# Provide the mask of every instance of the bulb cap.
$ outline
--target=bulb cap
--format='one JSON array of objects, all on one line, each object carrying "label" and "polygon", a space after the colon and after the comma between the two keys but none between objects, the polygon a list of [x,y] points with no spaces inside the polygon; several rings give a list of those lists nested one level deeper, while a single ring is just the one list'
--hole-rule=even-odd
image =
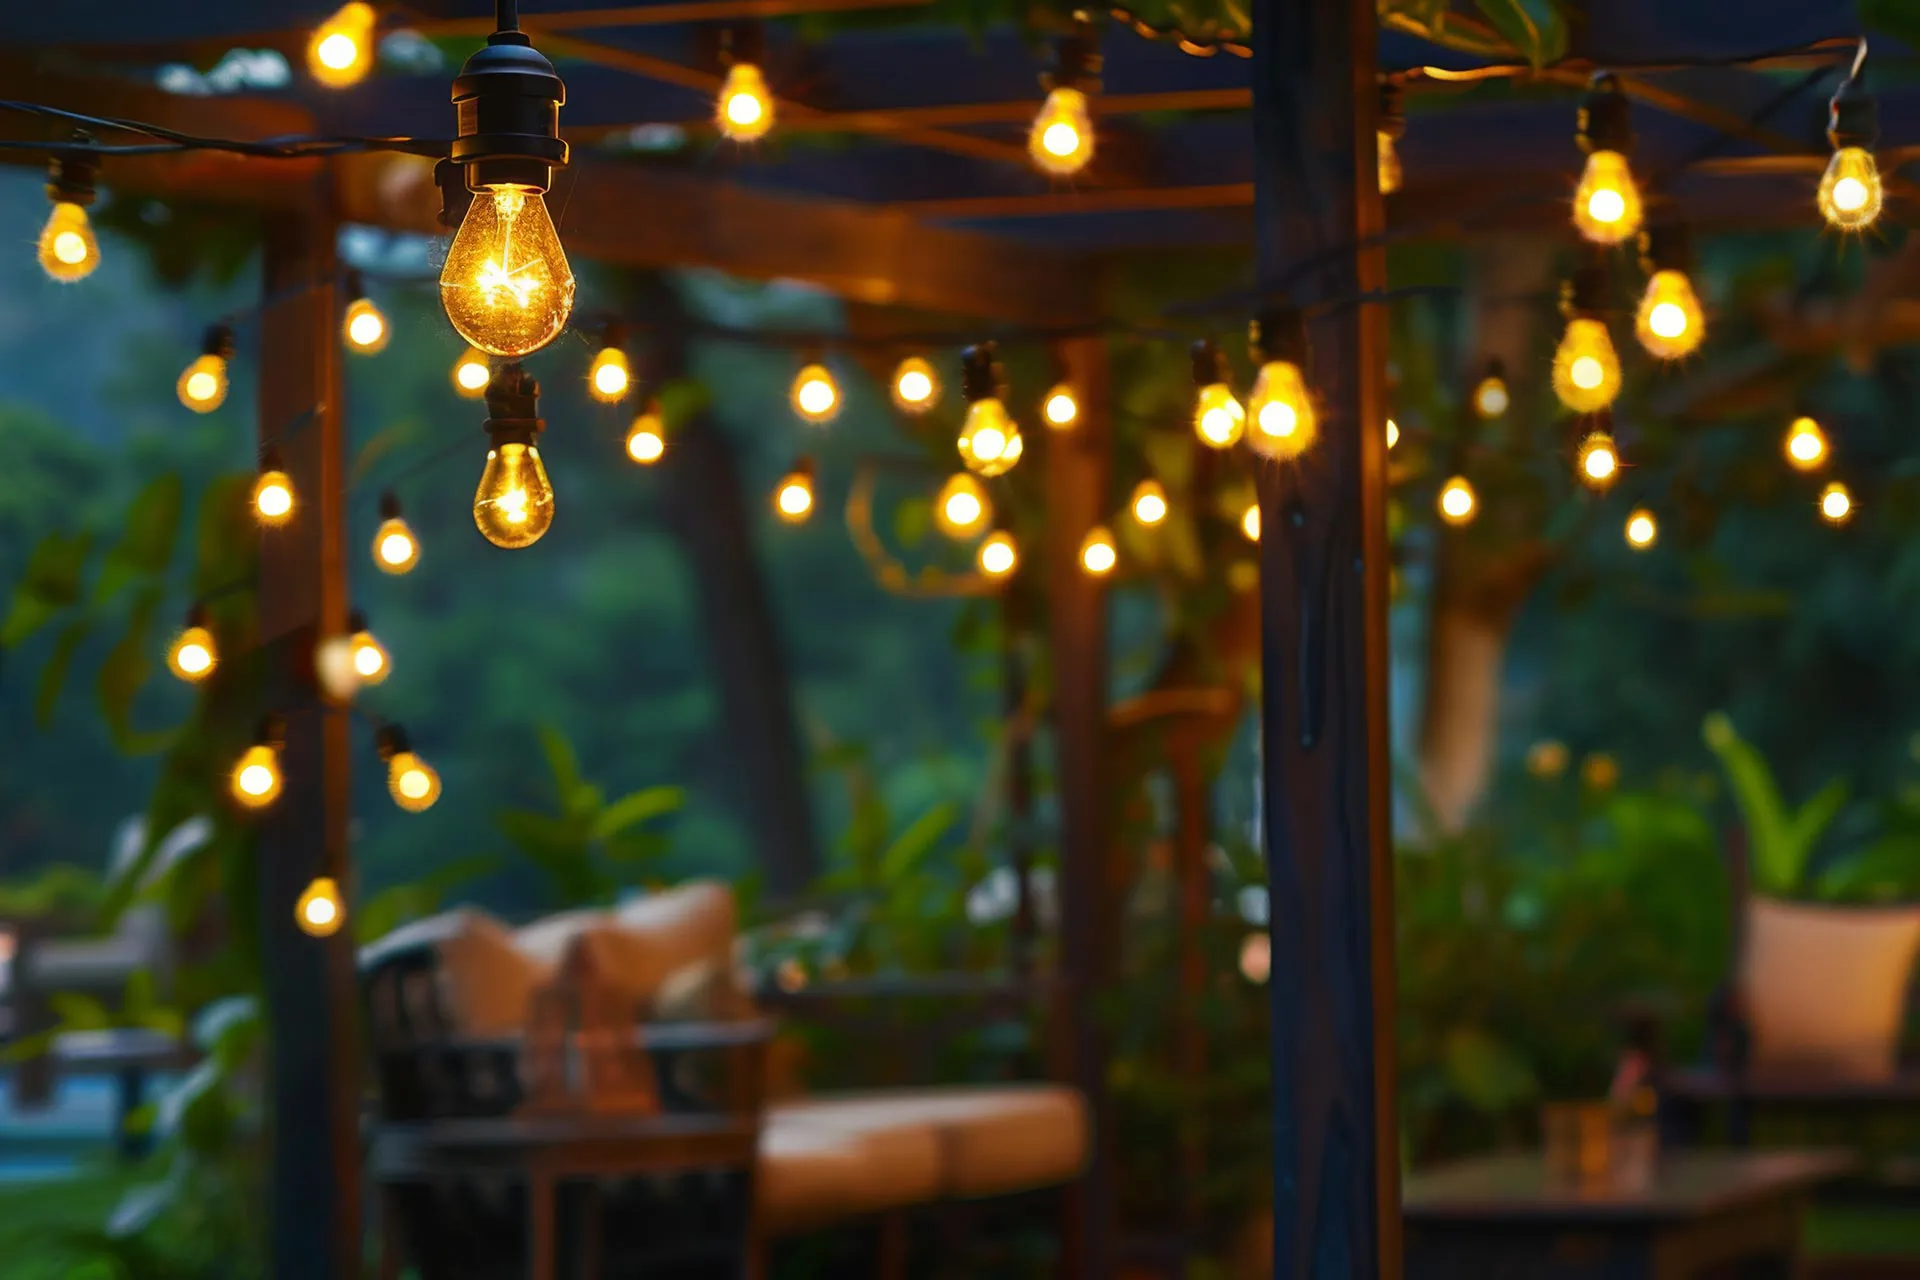
[{"label": "bulb cap", "polygon": [[1249,347],[1257,363],[1286,362],[1304,370],[1307,361],[1308,347],[1304,315],[1298,308],[1290,305],[1275,305],[1262,308],[1254,317],[1249,327]]},{"label": "bulb cap", "polygon": [[1211,385],[1229,383],[1230,374],[1224,355],[1211,339],[1198,339],[1190,347],[1191,377],[1196,388],[1204,388]]},{"label": "bulb cap", "polygon": [[538,417],[538,382],[526,373],[520,362],[514,361],[501,365],[484,391],[489,415],[483,426],[497,448],[501,444],[516,443],[531,446],[544,428],[544,421]]},{"label": "bulb cap", "polygon": [[1380,86],[1380,101],[1376,125],[1377,131],[1397,141],[1405,136],[1407,123],[1404,105],[1404,91],[1396,81],[1382,79]]},{"label": "bulb cap", "polygon": [[1579,109],[1577,125],[1577,142],[1583,152],[1610,151],[1625,155],[1631,151],[1634,143],[1630,104],[1623,91],[1617,76],[1608,71],[1598,71],[1591,79],[1588,91]]},{"label": "bulb cap", "polygon": [[451,145],[449,159],[463,168],[467,190],[477,193],[504,186],[524,187],[544,194],[551,186],[553,169],[568,164],[569,146],[559,137],[558,114],[566,99],[565,86],[549,60],[532,47],[529,37],[518,31],[496,31],[486,45],[470,57],[451,86],[459,134]]},{"label": "bulb cap", "polygon": [[387,761],[397,754],[411,750],[409,739],[404,729],[398,724],[388,723],[381,726],[376,734],[376,750],[380,759]]},{"label": "bulb cap", "polygon": [[1002,372],[997,357],[997,345],[989,340],[966,348],[962,355],[961,394],[968,405],[983,400],[1000,398],[1003,384]]},{"label": "bulb cap", "polygon": [[[70,203],[84,208],[92,205],[96,198],[95,186],[100,166],[98,154],[76,153],[55,157],[49,164],[49,182],[45,190],[50,201],[58,203]],[[92,137],[83,130],[76,130],[70,140],[76,143],[91,143]]]},{"label": "bulb cap", "polygon": [[201,349],[203,355],[212,356],[225,360],[230,360],[234,354],[235,348],[233,327],[225,323],[217,323],[210,326],[205,330]]},{"label": "bulb cap", "polygon": [[1560,310],[1563,317],[1570,320],[1580,318],[1603,319],[1607,308],[1608,277],[1604,265],[1590,263],[1579,268],[1563,283],[1560,302]]},{"label": "bulb cap", "polygon": [[395,493],[391,489],[382,493],[379,503],[379,517],[383,521],[402,518],[402,509],[400,501]]},{"label": "bulb cap", "polygon": [[1851,147],[1871,149],[1878,140],[1878,121],[1877,102],[1865,85],[1863,73],[1855,73],[1843,81],[1830,103],[1827,136],[1835,150]]},{"label": "bulb cap", "polygon": [[1041,88],[1048,92],[1058,89],[1077,89],[1086,94],[1097,93],[1101,87],[1099,77],[1103,65],[1098,33],[1088,17],[1076,15],[1073,31],[1058,38],[1055,45],[1055,66],[1040,77]]},{"label": "bulb cap", "polygon": [[1693,259],[1691,235],[1687,225],[1680,223],[1663,223],[1650,226],[1642,232],[1640,239],[1640,252],[1643,269],[1650,274],[1662,270],[1686,272],[1691,269]]}]

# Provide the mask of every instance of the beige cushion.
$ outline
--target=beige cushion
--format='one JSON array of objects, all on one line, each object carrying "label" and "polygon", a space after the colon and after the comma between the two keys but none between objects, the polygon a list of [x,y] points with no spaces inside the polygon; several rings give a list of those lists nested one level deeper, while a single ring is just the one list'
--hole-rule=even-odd
[{"label": "beige cushion", "polygon": [[610,910],[593,908],[569,911],[547,916],[513,931],[513,942],[516,948],[548,969],[559,965],[575,938],[582,932],[611,924],[614,918]]},{"label": "beige cushion", "polygon": [[794,1231],[938,1200],[941,1186],[941,1154],[938,1136],[929,1126],[910,1123],[856,1125],[827,1123],[777,1107],[768,1113],[762,1134],[756,1184],[756,1216],[761,1229],[773,1235]]},{"label": "beige cushion", "polygon": [[474,908],[461,908],[402,926],[360,952],[363,970],[378,964],[385,955],[430,945],[436,953],[440,987],[439,1002],[451,1021],[454,1034],[488,1036],[517,1032],[523,1024],[529,999],[535,987],[547,981],[551,968],[516,948],[511,932],[495,917]]},{"label": "beige cushion", "polygon": [[649,989],[656,989],[666,976],[690,963],[709,959],[719,966],[730,966],[737,925],[737,910],[731,887],[719,881],[690,881],[669,890],[640,897],[619,907],[613,914],[617,925],[652,942],[659,975]]}]

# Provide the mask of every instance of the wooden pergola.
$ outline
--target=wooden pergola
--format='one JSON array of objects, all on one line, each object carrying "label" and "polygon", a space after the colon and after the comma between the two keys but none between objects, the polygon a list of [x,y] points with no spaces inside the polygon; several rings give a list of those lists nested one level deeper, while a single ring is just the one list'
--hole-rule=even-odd
[{"label": "wooden pergola", "polygon": [[[1292,468],[1262,467],[1263,807],[1271,886],[1276,1276],[1338,1280],[1399,1274],[1386,687],[1385,246],[1392,237],[1563,226],[1574,166],[1572,95],[1412,113],[1402,150],[1406,188],[1384,204],[1375,181],[1379,71],[1432,65],[1456,73],[1488,63],[1378,26],[1371,0],[1257,0],[1243,44],[1189,48],[1108,25],[1094,166],[1070,184],[1035,174],[1023,146],[1046,53],[1010,31],[850,24],[823,41],[802,41],[784,19],[869,9],[911,18],[917,0],[556,0],[524,6],[523,26],[566,75],[563,128],[576,151],[553,196],[570,256],[628,268],[711,267],[742,277],[804,280],[849,300],[1050,332],[1082,399],[1082,428],[1046,451],[1050,541],[1037,561],[1052,598],[1063,896],[1061,1018],[1072,1027],[1072,1075],[1105,1125],[1102,1039],[1085,993],[1100,982],[1119,939],[1092,904],[1107,861],[1108,694],[1103,586],[1078,568],[1080,536],[1104,517],[1110,464],[1103,270],[1114,255],[1189,245],[1253,246],[1257,296],[1306,306],[1323,443]],[[260,571],[261,637],[292,649],[343,630],[348,608],[335,244],[342,223],[438,232],[430,159],[383,153],[273,161],[204,152],[110,160],[101,181],[116,190],[257,208],[265,225],[261,435],[316,407],[315,425],[281,447],[312,515],[267,544]],[[292,929],[290,906],[312,877],[346,868],[348,718],[290,685],[317,713],[289,720],[287,800],[263,823],[262,887],[272,1028],[273,1252],[278,1280],[358,1275],[360,1067],[351,939],[312,940]],[[1780,87],[1765,72],[1833,63],[1803,46],[1839,34],[1819,7],[1753,0],[1729,28],[1719,4],[1621,0],[1588,14],[1568,59],[1514,78],[1576,90],[1596,65],[1627,70],[1642,147],[1669,203],[1697,224],[1806,221],[1825,153],[1817,131],[1767,109]],[[1,62],[15,98],[217,137],[451,135],[450,67],[427,75],[383,74],[341,93],[296,80],[285,92],[188,97],[155,88],[151,68],[243,47],[281,49],[293,63],[334,0],[72,0],[13,13]],[[765,22],[780,131],[857,138],[846,148],[711,146],[716,30]],[[1078,1203],[1079,1274],[1107,1275],[1113,1166],[1097,1156]],[[487,5],[461,0],[387,6],[383,24],[477,42],[492,28]],[[1885,135],[1920,139],[1920,94],[1882,95]],[[673,125],[665,151],[624,146],[638,125]],[[1453,77],[1410,75],[1408,93],[1453,93]],[[2,115],[11,136],[45,138],[44,125]],[[1882,153],[1889,172],[1912,152]]]}]

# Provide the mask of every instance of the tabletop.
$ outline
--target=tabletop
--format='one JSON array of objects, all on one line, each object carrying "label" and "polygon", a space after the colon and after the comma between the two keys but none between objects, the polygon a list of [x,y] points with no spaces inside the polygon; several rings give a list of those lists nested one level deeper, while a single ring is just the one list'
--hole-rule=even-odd
[{"label": "tabletop", "polygon": [[1667,1072],[1660,1079],[1660,1094],[1680,1101],[1708,1103],[1738,1100],[1786,1105],[1849,1105],[1920,1104],[1920,1071],[1908,1071],[1878,1079],[1847,1078],[1803,1072],[1757,1071],[1733,1074],[1713,1068],[1691,1068]]}]

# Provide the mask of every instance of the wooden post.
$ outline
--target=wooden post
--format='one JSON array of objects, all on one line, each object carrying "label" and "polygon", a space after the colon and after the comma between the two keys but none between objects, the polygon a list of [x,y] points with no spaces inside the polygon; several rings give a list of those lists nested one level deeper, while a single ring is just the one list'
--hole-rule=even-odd
[{"label": "wooden post", "polygon": [[295,926],[295,902],[315,876],[332,875],[349,903],[354,883],[346,845],[350,810],[348,713],[322,704],[307,673],[318,636],[343,634],[348,610],[345,557],[345,488],[334,225],[328,216],[272,215],[264,225],[264,304],[259,323],[259,434],[278,449],[297,498],[291,523],[263,535],[259,569],[260,640],[267,657],[266,697],[285,718],[284,792],[260,823],[257,846],[261,945],[268,1024],[269,1273],[280,1280],[357,1280],[362,1274],[358,1010],[351,924],[326,940],[309,937]]},{"label": "wooden post", "polygon": [[1387,723],[1384,310],[1356,299],[1385,285],[1374,129],[1378,105],[1375,10],[1371,0],[1256,0],[1251,28],[1258,271],[1265,299],[1310,308],[1308,380],[1320,414],[1319,441],[1297,461],[1262,465],[1263,807],[1271,900],[1275,1198],[1275,1280],[1391,1280],[1400,1274],[1397,1130],[1394,1103],[1392,906]]},{"label": "wooden post", "polygon": [[1061,972],[1052,1024],[1065,1040],[1066,1076],[1086,1097],[1092,1122],[1093,1151],[1088,1172],[1073,1192],[1063,1272],[1074,1280],[1090,1280],[1110,1274],[1113,1224],[1114,1172],[1112,1118],[1105,1085],[1106,1039],[1096,1019],[1094,1001],[1111,972],[1108,958],[1114,897],[1109,885],[1106,593],[1103,582],[1082,572],[1079,555],[1084,535],[1106,518],[1111,450],[1107,352],[1103,338],[1085,336],[1061,344],[1067,375],[1080,399],[1081,415],[1073,431],[1045,434],[1048,528],[1045,564],[1051,609],[1053,705],[1061,849],[1057,888],[1061,935]]}]

